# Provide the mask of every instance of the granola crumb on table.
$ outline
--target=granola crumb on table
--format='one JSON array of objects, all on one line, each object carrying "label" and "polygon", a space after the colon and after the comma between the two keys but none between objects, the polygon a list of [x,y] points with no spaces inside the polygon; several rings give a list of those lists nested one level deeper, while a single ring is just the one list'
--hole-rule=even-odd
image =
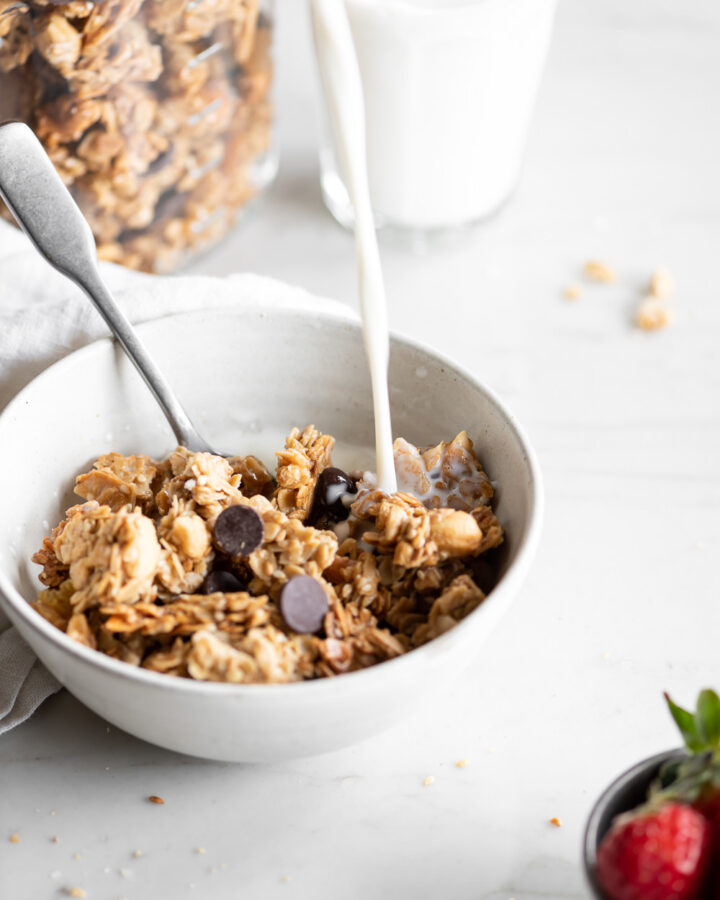
[{"label": "granola crumb on table", "polygon": [[588,280],[600,283],[611,283],[616,281],[616,274],[614,269],[604,262],[596,260],[591,260],[586,262],[583,268],[583,273]]},{"label": "granola crumb on table", "polygon": [[[399,438],[394,447],[401,491],[389,496],[375,488],[370,475],[336,478],[331,459],[334,439],[312,427],[292,431],[278,457],[275,478],[255,456],[224,458],[179,448],[162,461],[108,452],[76,480],[76,492],[86,501],[71,508],[32,557],[41,567],[41,589],[33,606],[45,619],[82,645],[132,665],[172,676],[227,683],[276,683],[300,681],[355,671],[399,656],[447,632],[481,604],[492,585],[492,550],[503,542],[503,530],[492,509],[493,489],[465,432],[424,451]],[[253,544],[228,542],[228,528],[244,529],[250,521],[259,530]],[[325,518],[318,524],[316,499],[323,491]],[[312,634],[293,630],[318,627]]]},{"label": "granola crumb on table", "polygon": [[635,323],[641,330],[648,331],[655,331],[663,329],[671,325],[674,320],[674,315],[673,310],[669,307],[664,299],[652,295],[645,298],[638,307],[635,316]]}]

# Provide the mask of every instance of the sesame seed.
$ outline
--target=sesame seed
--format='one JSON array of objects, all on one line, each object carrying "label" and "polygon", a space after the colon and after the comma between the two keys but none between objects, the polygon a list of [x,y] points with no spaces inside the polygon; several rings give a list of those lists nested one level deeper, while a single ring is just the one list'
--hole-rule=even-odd
[{"label": "sesame seed", "polygon": [[428,774],[422,782],[423,786],[429,786],[433,784],[435,780],[433,776]]},{"label": "sesame seed", "polygon": [[466,758],[462,758],[455,762],[456,767],[461,769],[467,767],[469,760]]},{"label": "sesame seed", "polygon": [[156,795],[151,795],[146,799],[151,803],[160,805],[164,805],[165,802],[164,799]]},{"label": "sesame seed", "polygon": [[16,844],[20,843],[20,836],[18,832],[11,834],[9,839],[11,843]]}]

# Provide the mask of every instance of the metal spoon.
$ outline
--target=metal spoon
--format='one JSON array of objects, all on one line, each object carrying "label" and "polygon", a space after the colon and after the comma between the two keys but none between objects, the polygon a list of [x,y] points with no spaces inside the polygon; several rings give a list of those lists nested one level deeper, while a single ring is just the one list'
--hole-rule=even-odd
[{"label": "metal spoon", "polygon": [[23,123],[12,122],[0,126],[0,195],[21,227],[39,252],[52,266],[79,286],[87,295],[157,400],[178,442],[192,451],[214,452],[194,427],[172,389],[112,296],[99,273],[95,244],[90,227],[31,129]]}]

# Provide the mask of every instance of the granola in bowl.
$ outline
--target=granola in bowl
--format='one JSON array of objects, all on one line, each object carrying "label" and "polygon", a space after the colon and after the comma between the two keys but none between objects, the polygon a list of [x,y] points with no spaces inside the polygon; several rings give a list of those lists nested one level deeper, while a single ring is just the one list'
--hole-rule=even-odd
[{"label": "granola in bowl", "polygon": [[375,488],[372,473],[346,473],[332,465],[333,437],[310,427],[292,430],[278,456],[275,476],[254,456],[221,457],[179,448],[162,461],[108,452],[76,480],[75,492],[85,501],[71,508],[34,555],[44,587],[33,606],[49,622],[83,645],[135,666],[162,673],[203,681],[237,683],[276,683],[314,679],[362,669],[409,652],[449,630],[481,604],[494,579],[493,550],[503,542],[503,530],[492,508],[493,489],[465,433],[422,451],[400,438],[394,446],[400,492],[388,495]]}]

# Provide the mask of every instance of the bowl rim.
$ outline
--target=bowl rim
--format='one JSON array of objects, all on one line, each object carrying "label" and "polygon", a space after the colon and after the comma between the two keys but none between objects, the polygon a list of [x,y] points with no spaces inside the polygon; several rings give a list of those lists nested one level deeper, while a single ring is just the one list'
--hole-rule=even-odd
[{"label": "bowl rim", "polygon": [[[534,557],[540,537],[544,511],[544,492],[541,470],[535,453],[524,431],[512,413],[496,394],[470,372],[427,344],[391,331],[390,336],[391,359],[393,347],[400,347],[428,355],[449,372],[468,382],[482,393],[505,421],[520,448],[528,469],[529,518],[515,558],[499,582],[480,606],[448,632],[403,655],[354,672],[343,673],[341,678],[322,678],[295,682],[264,684],[232,684],[171,677],[122,662],[76,642],[40,616],[14,587],[0,567],[0,610],[5,604],[34,631],[38,631],[63,653],[68,654],[81,664],[100,667],[107,675],[174,691],[214,695],[221,693],[232,696],[253,696],[268,695],[280,698],[290,691],[295,695],[329,693],[356,685],[369,686],[373,680],[384,679],[390,666],[395,671],[425,663],[436,650],[455,642],[459,629],[465,631],[471,626],[474,618],[490,601],[497,607],[504,598],[511,599],[515,585],[519,587]],[[168,323],[208,316],[238,317],[288,315],[304,318],[309,314],[355,326],[362,338],[362,325],[358,315],[350,307],[339,309],[337,303],[321,309],[299,305],[277,305],[246,299],[236,307],[215,307],[185,311],[152,319],[135,325],[141,336]],[[0,430],[12,416],[15,409],[23,405],[27,394],[80,359],[88,359],[114,345],[114,339],[109,336],[95,340],[63,357],[43,370],[22,388],[0,413]]]},{"label": "bowl rim", "polygon": [[687,756],[687,749],[680,747],[657,753],[638,762],[618,775],[602,792],[594,803],[587,820],[582,841],[583,864],[586,877],[593,892],[599,900],[607,900],[607,896],[602,890],[597,880],[596,873],[597,849],[600,838],[600,823],[608,806],[619,791],[627,787],[640,777],[659,770],[662,764],[672,759]]}]

